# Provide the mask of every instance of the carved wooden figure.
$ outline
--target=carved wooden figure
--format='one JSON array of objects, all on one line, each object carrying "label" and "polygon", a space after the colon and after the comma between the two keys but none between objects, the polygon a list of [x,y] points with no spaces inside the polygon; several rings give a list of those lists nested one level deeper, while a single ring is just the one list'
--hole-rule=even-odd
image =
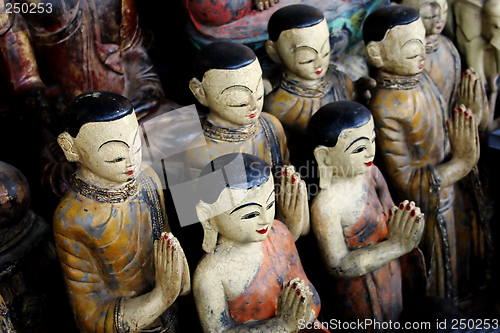
[{"label": "carved wooden figure", "polygon": [[303,147],[304,135],[311,116],[323,105],[330,102],[340,100],[349,100],[353,92],[353,85],[351,79],[345,74],[329,68],[330,56],[330,37],[327,23],[322,12],[314,7],[303,5],[290,5],[277,11],[271,16],[268,26],[269,39],[266,43],[266,51],[273,61],[282,65],[283,73],[280,85],[265,98],[264,110],[279,118],[287,132],[287,137],[292,154],[299,154]]},{"label": "carved wooden figure", "polygon": [[[320,191],[313,201],[311,208],[311,225],[324,262],[330,275],[336,280],[331,284],[334,297],[327,296],[338,300],[341,311],[340,317],[344,321],[353,321],[366,319],[374,319],[382,321],[398,320],[403,305],[401,257],[417,247],[424,229],[424,216],[414,202],[406,200],[400,204],[399,208],[394,205],[384,179],[378,168],[373,163],[375,152],[375,133],[374,122],[369,110],[355,102],[344,101],[331,103],[324,106],[312,117],[310,124],[311,139],[315,148],[314,153],[320,172]],[[405,267],[415,271],[405,273],[416,276],[420,273],[424,278],[424,271],[417,270],[423,266]],[[413,254],[424,263],[417,249]],[[325,313],[329,317],[336,317],[338,313]],[[412,283],[418,283],[415,278]]]},{"label": "carved wooden figure", "polygon": [[441,34],[445,26],[447,17],[448,8],[448,4],[447,0],[402,0],[400,3],[414,8],[420,12],[420,16],[424,25],[426,34],[426,52],[424,68],[430,75],[434,81],[442,91],[451,109],[455,108],[456,96],[456,90],[460,81],[461,69],[460,55],[455,47],[449,39]]},{"label": "carved wooden figure", "polygon": [[433,295],[456,299],[457,269],[457,236],[460,240],[459,246],[467,253],[470,265],[463,269],[474,271],[472,262],[478,263],[484,259],[484,252],[480,250],[474,254],[474,249],[484,248],[484,238],[473,230],[481,229],[471,212],[463,216],[459,211],[460,205],[455,202],[455,195],[461,196],[460,189],[454,184],[466,175],[477,163],[479,156],[477,125],[471,112],[462,107],[452,113],[454,117],[448,118],[446,99],[427,72],[423,70],[425,50],[425,28],[417,10],[407,6],[386,6],[370,14],[364,24],[363,36],[371,63],[377,68],[377,89],[370,103],[370,109],[374,117],[381,168],[385,175],[393,196],[398,200],[413,198],[426,216],[426,229],[420,246],[425,256],[427,269],[430,273],[428,291]]},{"label": "carved wooden figure", "polygon": [[201,324],[205,332],[298,332],[301,322],[304,326],[308,323],[318,331],[324,331],[319,323],[313,324],[320,309],[320,302],[318,294],[304,273],[292,236],[286,227],[279,220],[274,220],[275,202],[274,184],[269,164],[254,155],[234,153],[218,157],[203,170],[198,180],[197,193],[200,200],[195,208],[204,230],[203,249],[207,252],[198,265],[193,278],[193,291]]},{"label": "carved wooden figure", "polygon": [[83,332],[140,332],[144,329],[168,330],[175,331],[176,320],[172,305],[179,294],[187,293],[190,288],[189,272],[183,252],[175,238],[169,233],[163,238],[163,231],[170,231],[165,214],[162,188],[158,177],[149,167],[141,166],[141,145],[137,119],[130,101],[116,93],[101,91],[80,94],[66,108],[66,131],[58,136],[58,142],[68,160],[79,163],[72,188],[61,201],[54,215],[54,236],[70,301],[78,327]]},{"label": "carved wooden figure", "polygon": [[490,90],[493,83],[490,79],[496,76],[500,71],[500,34],[498,30],[500,23],[500,4],[495,0],[455,0],[453,4],[453,11],[456,23],[455,32],[457,47],[465,59],[467,67],[472,67],[478,74],[482,82],[490,84]]},{"label": "carved wooden figure", "polygon": [[[264,110],[276,116],[282,123],[286,131],[293,162],[304,151],[305,132],[310,118],[321,106],[334,101],[354,99],[354,84],[346,74],[333,69],[329,69],[330,55],[330,35],[327,23],[322,12],[314,7],[303,5],[291,5],[278,10],[271,16],[268,26],[269,39],[266,43],[266,51],[273,61],[282,65],[283,71],[280,85],[265,97]],[[365,82],[364,78],[359,82]]]}]

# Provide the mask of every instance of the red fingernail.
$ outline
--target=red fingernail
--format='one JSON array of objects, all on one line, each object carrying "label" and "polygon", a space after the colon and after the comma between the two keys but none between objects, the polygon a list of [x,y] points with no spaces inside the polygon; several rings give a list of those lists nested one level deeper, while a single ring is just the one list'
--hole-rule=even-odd
[{"label": "red fingernail", "polygon": [[165,235],[165,240],[168,240],[168,235]]},{"label": "red fingernail", "polygon": [[300,290],[297,290],[297,296],[300,296],[301,293]]},{"label": "red fingernail", "polygon": [[399,207],[400,210],[404,210],[404,205],[402,202]]},{"label": "red fingernail", "polygon": [[392,210],[391,208],[388,212],[389,216],[392,216]]},{"label": "red fingernail", "polygon": [[414,210],[412,210],[411,215],[411,217],[414,217],[416,213],[416,211]]},{"label": "red fingernail", "polygon": [[465,116],[468,117],[468,112],[465,112]]},{"label": "red fingernail", "polygon": [[288,281],[287,287],[291,286],[290,285],[290,281]]},{"label": "red fingernail", "polygon": [[283,176],[284,175],[284,171],[281,171],[281,175]]},{"label": "red fingernail", "polygon": [[462,78],[466,77],[465,76],[465,72],[463,73],[462,74]]},{"label": "red fingernail", "polygon": [[446,123],[449,127],[449,121],[447,119]]},{"label": "red fingernail", "polygon": [[296,289],[297,285],[295,282],[292,287],[294,289]]},{"label": "red fingernail", "polygon": [[294,176],[292,179],[292,183],[295,183],[296,182],[296,178]]},{"label": "red fingernail", "polygon": [[300,303],[305,303],[305,297],[302,296],[300,300],[302,302]]},{"label": "red fingernail", "polygon": [[280,284],[280,290],[283,290],[284,286],[283,288],[283,284]]},{"label": "red fingernail", "polygon": [[410,211],[411,209],[411,204],[409,203],[406,207],[407,211]]},{"label": "red fingernail", "polygon": [[454,110],[454,114],[457,114],[458,113],[456,109]]}]

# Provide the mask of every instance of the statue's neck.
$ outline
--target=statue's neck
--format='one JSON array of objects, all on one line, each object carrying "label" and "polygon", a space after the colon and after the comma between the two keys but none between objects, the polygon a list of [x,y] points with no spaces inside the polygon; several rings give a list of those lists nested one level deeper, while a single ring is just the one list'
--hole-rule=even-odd
[{"label": "statue's neck", "polygon": [[217,247],[219,251],[226,251],[239,254],[246,255],[254,255],[260,251],[261,246],[262,242],[237,242],[233,240],[227,238],[219,234],[218,242]]},{"label": "statue's neck", "polygon": [[[245,129],[253,125],[251,125],[243,126],[229,122],[229,121],[225,120],[220,117],[215,113],[211,111],[210,112],[207,116],[206,120],[210,122],[213,125],[218,127],[223,128],[234,130],[235,130]],[[258,117],[257,117],[253,119],[255,119],[256,122],[258,119]]]},{"label": "statue's neck", "polygon": [[105,190],[118,190],[124,186],[129,182],[123,183],[119,183],[113,182],[96,175],[87,168],[83,166],[80,166],[75,173],[77,178],[91,186]]},{"label": "statue's neck", "polygon": [[438,48],[438,42],[439,34],[435,34],[433,35],[427,35],[426,38],[426,54],[429,54],[435,52]]}]

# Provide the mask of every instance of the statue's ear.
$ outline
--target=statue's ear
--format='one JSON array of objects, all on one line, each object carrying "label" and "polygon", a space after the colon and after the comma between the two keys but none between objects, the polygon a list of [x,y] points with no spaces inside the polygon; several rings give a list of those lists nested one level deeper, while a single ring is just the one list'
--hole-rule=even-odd
[{"label": "statue's ear", "polygon": [[319,187],[322,189],[328,189],[330,185],[332,177],[332,168],[330,167],[331,161],[329,154],[328,148],[324,146],[317,146],[314,151],[314,155],[317,162],[320,175],[320,180]]},{"label": "statue's ear", "polygon": [[74,146],[74,140],[68,132],[64,132],[58,136],[57,142],[62,149],[64,153],[67,160],[71,162],[78,162],[79,160],[79,156]]},{"label": "statue's ear", "polygon": [[381,68],[383,65],[383,60],[381,56],[381,51],[380,44],[376,42],[372,41],[366,47],[366,52],[372,64],[377,68]]},{"label": "statue's ear", "polygon": [[328,148],[324,146],[317,146],[314,150],[314,155],[319,167],[325,166],[329,166],[330,162],[330,158],[328,152]]},{"label": "statue's ear", "polygon": [[267,40],[265,44],[265,48],[267,53],[269,56],[275,63],[280,64],[281,62],[281,60],[278,54],[276,49],[276,45],[273,41],[269,40]]},{"label": "statue's ear", "polygon": [[192,78],[189,83],[189,87],[191,91],[198,101],[204,106],[208,106],[208,102],[207,101],[205,92],[201,82],[196,78]]},{"label": "statue's ear", "polygon": [[204,230],[204,237],[202,246],[203,250],[207,253],[211,253],[214,251],[217,241],[218,232],[216,227],[211,223],[212,213],[213,213],[212,209],[209,205],[205,203],[201,201],[196,205],[196,210],[198,218]]}]

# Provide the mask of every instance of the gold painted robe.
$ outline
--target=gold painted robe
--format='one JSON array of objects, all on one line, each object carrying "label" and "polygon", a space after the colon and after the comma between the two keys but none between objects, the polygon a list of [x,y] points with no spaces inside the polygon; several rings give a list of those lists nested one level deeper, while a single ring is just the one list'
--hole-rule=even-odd
[{"label": "gold painted robe", "polygon": [[[198,177],[202,169],[211,161],[220,156],[231,153],[238,152],[252,154],[266,161],[269,165],[273,165],[273,151],[279,150],[283,164],[289,164],[287,141],[281,123],[274,116],[264,113],[259,116],[265,118],[271,129],[266,137],[266,131],[262,125],[262,121],[258,120],[256,123],[257,128],[254,135],[243,141],[228,142],[211,138],[205,136],[207,145],[187,150],[185,160],[188,167],[188,179],[194,179]],[[271,136],[275,137],[278,147],[273,147],[273,140]]]},{"label": "gold painted robe", "polygon": [[306,148],[305,143],[307,140],[306,131],[311,117],[319,108],[326,104],[336,101],[349,100],[353,90],[352,82],[346,74],[335,70],[330,69],[320,83],[312,86],[305,86],[295,81],[287,79],[284,74],[280,86],[265,97],[263,110],[272,114],[278,118],[284,127],[286,134],[293,164],[297,166],[303,162],[300,158]]},{"label": "gold painted robe", "polygon": [[449,154],[449,142],[445,127],[445,123],[448,118],[446,99],[427,72],[424,71],[414,77],[398,79],[378,76],[378,88],[370,103],[370,109],[374,118],[377,136],[378,162],[388,183],[395,201],[412,200],[420,207],[426,218],[426,227],[420,245],[425,257],[429,277],[428,293],[449,298],[456,298],[456,263],[455,222],[453,202],[454,194],[454,187],[440,188],[435,171],[435,166],[445,161]]},{"label": "gold painted robe", "polygon": [[424,65],[424,69],[428,72],[445,97],[450,110],[455,109],[457,87],[460,82],[461,63],[459,53],[455,47],[447,37],[438,34],[438,38],[435,44],[431,46],[431,48],[426,50],[426,56]]},{"label": "gold painted robe", "polygon": [[[163,195],[160,181],[152,169],[146,167],[140,171],[137,181],[138,189],[136,193],[128,197],[124,202],[112,203],[102,203],[81,194],[73,187],[63,198],[54,215],[54,234],[57,251],[70,301],[77,325],[82,332],[112,333],[117,332],[114,321],[116,304],[119,299],[135,297],[151,291],[155,284],[153,245],[154,237],[158,237],[161,232],[161,223],[166,222]],[[167,310],[162,316],[167,316]]]}]

